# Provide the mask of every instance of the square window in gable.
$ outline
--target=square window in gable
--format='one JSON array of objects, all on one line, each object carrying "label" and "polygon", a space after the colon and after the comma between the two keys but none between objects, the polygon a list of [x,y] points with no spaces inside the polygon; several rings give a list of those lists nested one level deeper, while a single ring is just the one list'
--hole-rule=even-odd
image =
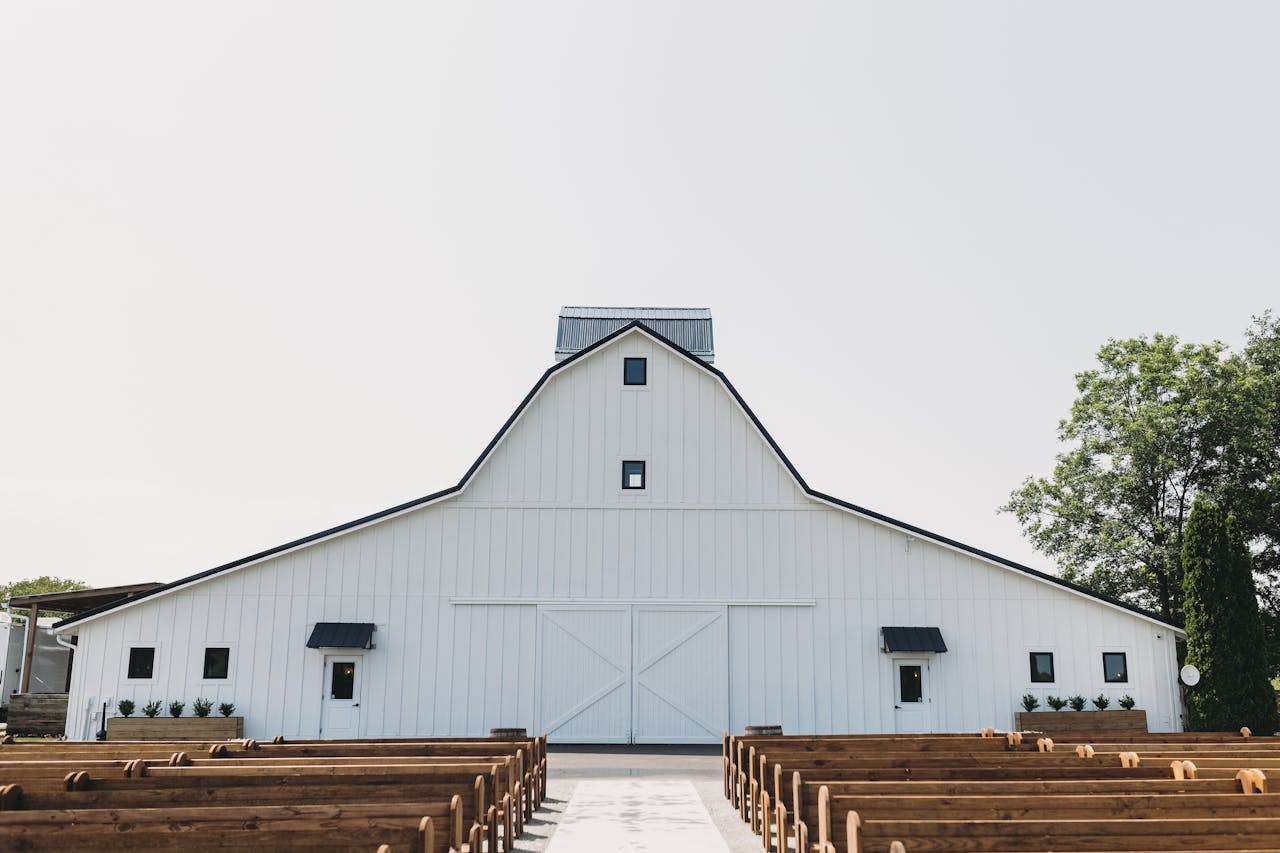
[{"label": "square window in gable", "polygon": [[647,359],[640,357],[629,357],[624,359],[624,385],[633,386],[642,386],[647,385]]},{"label": "square window in gable", "polygon": [[630,490],[642,490],[646,488],[645,461],[622,461],[622,488]]}]

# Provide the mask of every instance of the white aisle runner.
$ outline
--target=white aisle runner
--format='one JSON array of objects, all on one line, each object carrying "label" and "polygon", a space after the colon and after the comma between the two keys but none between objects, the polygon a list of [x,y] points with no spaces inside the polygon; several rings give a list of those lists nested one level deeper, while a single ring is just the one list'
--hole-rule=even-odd
[{"label": "white aisle runner", "polygon": [[640,851],[658,853],[728,853],[728,848],[692,784],[686,780],[586,780],[579,782],[545,853],[610,853],[614,851]]}]

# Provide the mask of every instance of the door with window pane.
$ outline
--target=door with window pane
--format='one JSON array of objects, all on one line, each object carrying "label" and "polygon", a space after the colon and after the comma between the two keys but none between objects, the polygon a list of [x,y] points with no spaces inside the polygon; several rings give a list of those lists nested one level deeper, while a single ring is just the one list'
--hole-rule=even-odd
[{"label": "door with window pane", "polygon": [[364,660],[359,656],[325,656],[324,696],[322,712],[320,737],[327,739],[353,739],[359,737],[360,684]]},{"label": "door with window pane", "polygon": [[895,726],[898,733],[927,733],[932,731],[928,677],[929,672],[928,661],[924,659],[893,659],[894,699]]}]

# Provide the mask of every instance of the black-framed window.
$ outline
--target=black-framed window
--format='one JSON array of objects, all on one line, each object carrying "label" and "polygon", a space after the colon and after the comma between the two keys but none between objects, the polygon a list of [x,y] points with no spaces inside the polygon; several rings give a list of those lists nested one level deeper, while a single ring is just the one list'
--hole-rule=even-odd
[{"label": "black-framed window", "polygon": [[622,461],[622,489],[646,489],[646,466],[644,461]]},{"label": "black-framed window", "polygon": [[1053,652],[1030,652],[1030,681],[1034,683],[1051,683],[1055,681]]},{"label": "black-framed window", "polygon": [[647,384],[647,359],[642,357],[629,357],[624,359],[624,384],[632,386],[642,386]]},{"label": "black-framed window", "polygon": [[1104,681],[1108,683],[1128,683],[1126,652],[1103,652]]},{"label": "black-framed window", "polygon": [[205,647],[203,673],[203,679],[227,679],[229,673],[230,647]]},{"label": "black-framed window", "polygon": [[127,678],[132,679],[150,679],[154,677],[155,647],[134,647],[130,649],[127,671]]},{"label": "black-framed window", "polygon": [[349,700],[354,698],[354,685],[356,666],[356,661],[341,661],[332,663],[331,683],[330,690],[332,699],[340,699]]}]

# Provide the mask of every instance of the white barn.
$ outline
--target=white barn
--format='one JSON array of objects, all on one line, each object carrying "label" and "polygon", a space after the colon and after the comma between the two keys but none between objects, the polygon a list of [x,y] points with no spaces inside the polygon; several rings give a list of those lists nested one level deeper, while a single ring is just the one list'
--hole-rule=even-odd
[{"label": "white barn", "polygon": [[748,724],[782,724],[789,733],[941,731],[1011,726],[1022,694],[1134,696],[1153,730],[1181,729],[1174,625],[1045,574],[810,489],[713,361],[710,312],[691,309],[564,309],[554,363],[455,487],[168,584],[132,599],[63,621],[57,631],[76,645],[67,724],[69,738],[92,738],[103,702],[207,698],[235,703],[250,737],[476,736],[495,726],[526,726],[563,742],[709,743]]}]

